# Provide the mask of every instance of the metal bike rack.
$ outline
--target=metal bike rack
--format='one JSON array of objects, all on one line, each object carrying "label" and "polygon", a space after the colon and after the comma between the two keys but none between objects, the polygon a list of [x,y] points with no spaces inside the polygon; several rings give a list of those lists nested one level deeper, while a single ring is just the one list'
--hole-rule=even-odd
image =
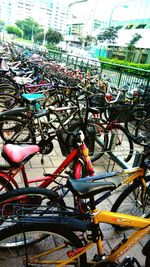
[{"label": "metal bike rack", "polygon": [[[108,151],[105,152],[109,155],[109,156],[111,160],[112,160],[116,163],[123,169],[128,169],[132,167],[130,166],[129,165],[129,164],[125,162],[125,161],[118,157],[112,152],[110,151],[113,151],[114,146],[116,143],[116,137],[117,139],[116,133],[112,131],[112,133],[111,137]],[[132,166],[133,167],[137,167],[139,164],[141,156],[141,153],[138,151],[136,151],[134,159]],[[109,169],[109,165],[107,169],[107,170]],[[110,162],[109,163],[110,165]]]}]

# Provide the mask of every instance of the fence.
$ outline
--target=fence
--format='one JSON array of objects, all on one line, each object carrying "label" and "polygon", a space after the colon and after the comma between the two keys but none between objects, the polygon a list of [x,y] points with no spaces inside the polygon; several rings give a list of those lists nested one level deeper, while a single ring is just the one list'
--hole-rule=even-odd
[{"label": "fence", "polygon": [[58,62],[63,63],[68,66],[69,66],[75,70],[79,67],[80,68],[84,71],[87,71],[92,68],[97,68],[100,72],[101,74],[105,74],[109,76],[111,79],[112,84],[120,87],[126,84],[126,83],[130,83],[131,84],[131,88],[135,86],[136,83],[141,84],[145,87],[149,87],[150,85],[150,71],[148,70],[140,69],[122,65],[106,62],[99,61],[98,59],[93,60],[95,59],[81,57],[70,54],[67,54],[59,51],[49,50],[48,49],[47,55],[50,60],[54,60]]}]

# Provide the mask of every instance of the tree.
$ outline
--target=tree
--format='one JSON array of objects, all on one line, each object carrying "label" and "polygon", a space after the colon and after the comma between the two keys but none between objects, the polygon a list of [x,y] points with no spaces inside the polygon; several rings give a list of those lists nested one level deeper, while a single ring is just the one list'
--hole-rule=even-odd
[{"label": "tree", "polygon": [[5,24],[3,20],[0,20],[0,33],[3,29]]},{"label": "tree", "polygon": [[143,37],[139,34],[137,32],[136,35],[135,33],[129,43],[127,43],[128,54],[127,55],[127,60],[132,61],[134,60],[134,53],[136,49],[136,48],[135,44]]},{"label": "tree", "polygon": [[91,35],[87,35],[85,39],[85,47],[91,45],[91,43],[96,41],[94,36],[93,38]]},{"label": "tree", "polygon": [[41,31],[35,34],[34,38],[35,42],[39,43],[40,45],[43,41],[44,37],[44,30],[42,29]]},{"label": "tree", "polygon": [[7,33],[11,34],[15,36],[21,37],[22,35],[22,30],[17,26],[7,25],[9,26],[5,26],[7,27],[5,28],[7,32]]},{"label": "tree", "polygon": [[115,40],[118,36],[118,32],[119,28],[117,27],[110,27],[108,28],[102,33],[97,36],[97,38],[101,43],[107,41],[109,43],[110,43],[114,44],[115,42]]},{"label": "tree", "polygon": [[34,35],[36,35],[40,30],[41,32],[41,28],[39,24],[34,20],[30,17],[24,20],[18,20],[16,23],[17,26],[23,30],[23,35],[25,39],[29,40],[33,39],[31,38],[34,37]]},{"label": "tree", "polygon": [[46,39],[47,43],[56,44],[57,44],[61,41],[63,41],[63,37],[61,33],[57,31],[52,29],[53,28],[49,28],[46,34]]}]

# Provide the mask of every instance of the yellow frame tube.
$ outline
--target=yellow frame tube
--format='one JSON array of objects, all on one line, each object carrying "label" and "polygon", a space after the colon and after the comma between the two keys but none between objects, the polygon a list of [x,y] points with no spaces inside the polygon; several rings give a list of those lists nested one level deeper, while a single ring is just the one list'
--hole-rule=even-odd
[{"label": "yellow frame tube", "polygon": [[[135,173],[134,173],[121,182],[121,184],[126,184],[130,183],[136,179],[141,176],[142,177],[144,177],[144,169],[142,168],[138,168]],[[126,171],[123,173],[128,174],[129,173],[130,175],[130,172]]]},{"label": "yellow frame tube", "polygon": [[[146,218],[142,218],[137,216],[133,216],[125,214],[112,212],[95,210],[93,214],[93,220],[94,224],[102,223],[120,225],[118,226],[123,226],[131,228],[140,228],[140,230],[135,231],[128,239],[126,242],[121,245],[110,255],[106,258],[106,261],[115,262],[125,253],[145,235],[150,232],[150,219]],[[101,242],[97,242],[97,247],[99,252],[101,256],[104,254],[102,244]]]},{"label": "yellow frame tube", "polygon": [[101,211],[97,210],[99,211],[94,211],[93,216],[93,221],[95,224],[100,223],[114,224],[117,225],[124,226],[132,228],[144,228],[150,225],[150,219],[148,218],[144,218],[136,216],[127,215],[127,214],[113,212],[107,211]]},{"label": "yellow frame tube", "polygon": [[117,251],[112,252],[112,254],[107,257],[107,261],[114,262],[115,262],[121,257],[132,247],[139,241],[141,240],[141,238],[150,232],[150,223],[147,227],[142,229],[138,230],[131,235],[126,242],[121,245],[120,245],[118,249],[115,250]]}]

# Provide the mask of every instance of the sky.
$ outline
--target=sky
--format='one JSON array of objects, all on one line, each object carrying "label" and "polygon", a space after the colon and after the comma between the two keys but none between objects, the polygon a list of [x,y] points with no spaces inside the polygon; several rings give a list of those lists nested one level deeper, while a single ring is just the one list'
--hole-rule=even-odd
[{"label": "sky", "polygon": [[[123,1],[119,0],[88,0],[88,2],[83,3],[72,6],[71,10],[73,14],[79,17],[87,18],[88,14],[92,14],[92,9],[95,14],[95,18],[96,18],[103,21],[108,21],[112,16],[112,20],[129,20],[141,18],[150,18],[150,0],[127,0]],[[73,2],[73,0],[61,0],[59,1]]]}]

